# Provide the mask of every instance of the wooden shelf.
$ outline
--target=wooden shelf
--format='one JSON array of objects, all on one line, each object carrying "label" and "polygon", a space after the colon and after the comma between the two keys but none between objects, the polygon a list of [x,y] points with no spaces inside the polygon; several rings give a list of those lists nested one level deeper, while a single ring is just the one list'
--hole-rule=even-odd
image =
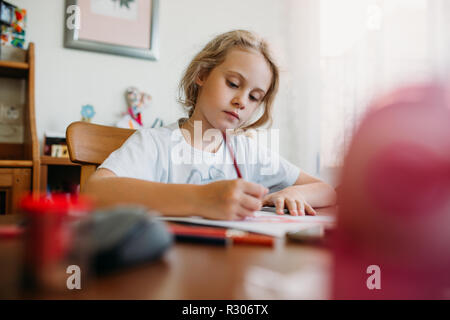
[{"label": "wooden shelf", "polygon": [[3,160],[32,160],[25,158],[25,156],[24,145],[20,143],[0,143],[0,159]]},{"label": "wooden shelf", "polygon": [[12,167],[31,168],[33,165],[33,161],[29,160],[0,160],[0,167],[4,168],[8,167]]},{"label": "wooden shelf", "polygon": [[48,165],[52,165],[71,166],[80,166],[79,164],[71,162],[69,158],[59,158],[48,156],[42,156],[41,159],[41,164]]},{"label": "wooden shelf", "polygon": [[20,62],[16,62],[10,61],[0,60],[0,77],[17,78],[27,78],[29,73],[29,65],[28,63]]},{"label": "wooden shelf", "polygon": [[39,144],[36,131],[35,108],[35,48],[34,43],[30,43],[26,52],[26,62],[19,62],[4,60],[0,60],[0,77],[25,79],[24,84],[23,101],[25,101],[25,106],[23,110],[23,143],[0,143],[0,173],[3,183],[0,190],[0,196],[5,200],[6,206],[0,206],[0,214],[13,214],[18,212],[18,201],[23,193],[27,193],[31,191],[38,192],[40,185],[40,167]]},{"label": "wooden shelf", "polygon": [[67,158],[59,158],[48,156],[41,156],[40,161],[40,185],[39,189],[40,193],[52,192],[67,193],[77,193],[79,189],[81,165],[72,162]]}]

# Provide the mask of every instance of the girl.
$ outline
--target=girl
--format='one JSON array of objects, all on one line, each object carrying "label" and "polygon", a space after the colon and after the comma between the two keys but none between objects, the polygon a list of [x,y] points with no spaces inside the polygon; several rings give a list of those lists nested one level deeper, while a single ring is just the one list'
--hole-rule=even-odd
[{"label": "girl", "polygon": [[[266,205],[276,207],[277,213],[283,214],[285,206],[292,215],[315,215],[314,207],[334,206],[336,195],[332,187],[304,172],[278,155],[259,145],[252,139],[242,134],[237,134],[231,139],[230,151],[220,135],[211,134],[212,130],[223,132],[254,129],[271,122],[272,107],[279,83],[279,71],[269,51],[267,43],[251,32],[239,30],[220,35],[214,39],[195,57],[186,70],[180,84],[181,101],[190,116],[164,128],[140,130],[130,137],[121,148],[110,155],[86,184],[86,191],[97,199],[100,206],[128,203],[142,204],[167,216],[202,216],[206,218],[229,220],[246,218]],[[235,152],[243,179],[238,179],[228,151]],[[256,115],[262,110],[262,115],[255,121],[250,120]]]}]

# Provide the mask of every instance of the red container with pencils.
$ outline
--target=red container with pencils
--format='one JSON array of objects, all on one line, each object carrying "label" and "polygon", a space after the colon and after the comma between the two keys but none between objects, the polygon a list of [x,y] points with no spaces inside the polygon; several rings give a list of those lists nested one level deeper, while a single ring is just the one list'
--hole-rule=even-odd
[{"label": "red container with pencils", "polygon": [[90,212],[92,205],[88,199],[79,197],[63,195],[57,195],[37,197],[31,195],[23,198],[20,203],[20,207],[26,219],[25,234],[25,247],[23,284],[25,289],[34,290],[66,290],[67,267],[71,265],[85,265],[82,252],[86,246],[80,246],[80,240],[75,233],[76,221],[85,216]]}]

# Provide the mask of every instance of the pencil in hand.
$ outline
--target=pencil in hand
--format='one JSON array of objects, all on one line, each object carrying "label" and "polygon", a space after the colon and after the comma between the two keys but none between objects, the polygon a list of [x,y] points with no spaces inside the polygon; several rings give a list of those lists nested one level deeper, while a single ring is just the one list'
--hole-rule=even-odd
[{"label": "pencil in hand", "polygon": [[233,161],[234,166],[238,177],[240,179],[242,179],[242,175],[237,164],[237,162],[232,149],[227,139],[226,132],[222,132],[223,140],[224,138],[225,148],[228,148],[230,155]]}]

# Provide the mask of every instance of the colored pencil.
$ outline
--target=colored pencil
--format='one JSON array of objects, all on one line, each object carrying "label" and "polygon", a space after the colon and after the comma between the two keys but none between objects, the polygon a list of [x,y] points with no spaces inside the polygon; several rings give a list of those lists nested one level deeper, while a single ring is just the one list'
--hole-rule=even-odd
[{"label": "colored pencil", "polygon": [[2,225],[4,226],[0,226],[0,239],[10,239],[19,237],[23,235],[24,231],[23,227],[15,225]]},{"label": "colored pencil", "polygon": [[168,226],[171,233],[175,235],[176,239],[179,238],[186,241],[191,240],[197,242],[212,240],[213,241],[219,239],[227,240],[228,242],[224,243],[252,245],[273,246],[275,243],[275,239],[270,236],[255,234],[237,230],[221,228],[198,226],[192,226],[169,223]]},{"label": "colored pencil", "polygon": [[242,179],[242,175],[237,164],[237,162],[230,144],[229,143],[227,139],[226,134],[225,132],[222,132],[223,137],[225,144],[225,148],[228,148],[230,155],[233,161],[234,166],[238,177],[240,179]]}]

